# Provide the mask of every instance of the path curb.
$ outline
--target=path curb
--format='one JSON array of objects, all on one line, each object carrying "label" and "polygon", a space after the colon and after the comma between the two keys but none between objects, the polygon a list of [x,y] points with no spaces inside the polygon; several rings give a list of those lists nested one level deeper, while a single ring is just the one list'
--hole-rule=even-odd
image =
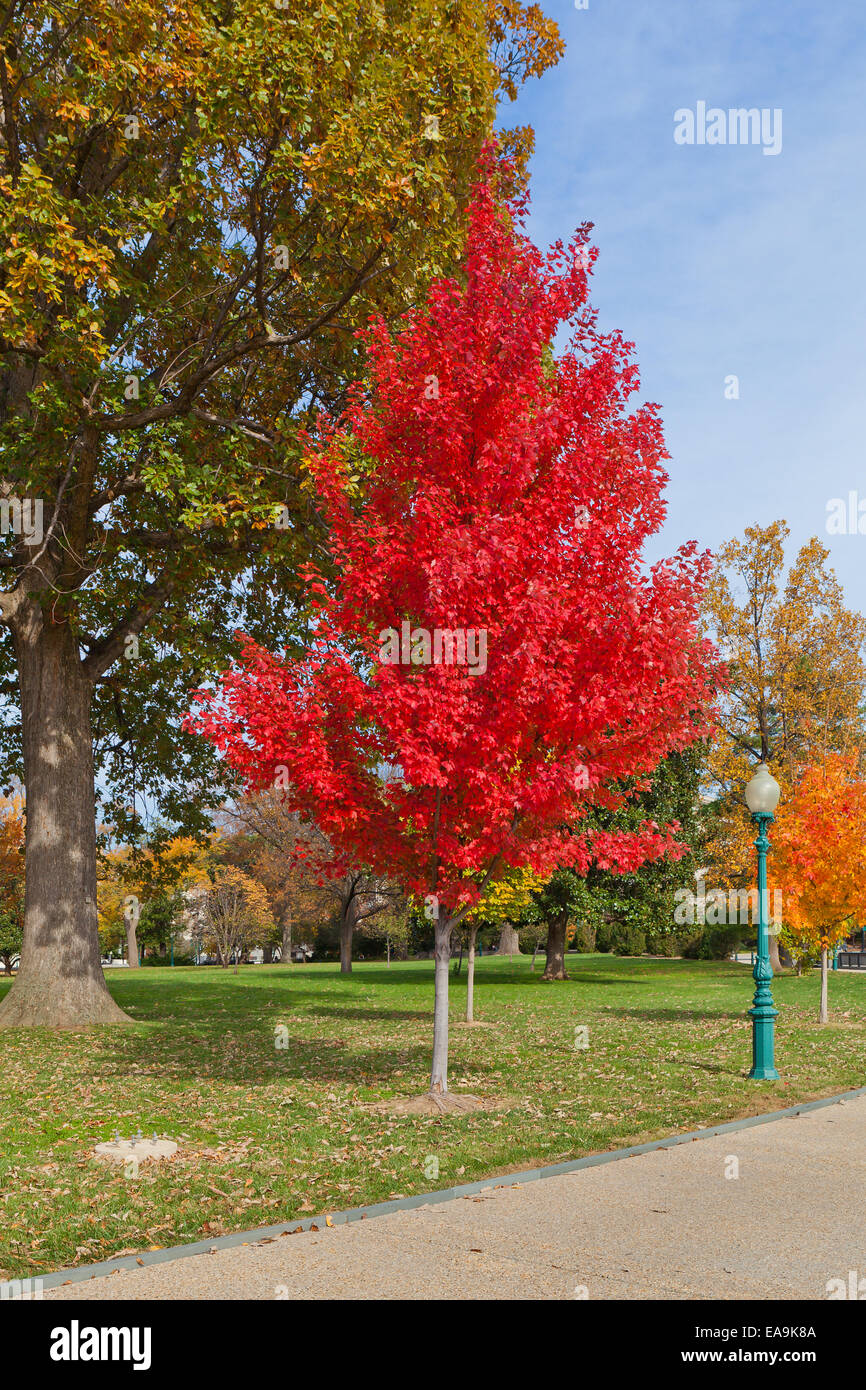
[{"label": "path curb", "polygon": [[128,1270],[269,1240],[288,1234],[382,1216],[394,1212],[443,1203],[500,1187],[514,1187],[698,1140],[735,1132],[866,1096],[866,1086],[782,1109],[664,1138],[646,1143],[531,1170],[493,1175],[471,1183],[342,1211],[332,1212],[192,1243],[110,1259],[96,1264],[61,1270],[38,1277],[45,1289],[107,1276],[121,1270]]}]

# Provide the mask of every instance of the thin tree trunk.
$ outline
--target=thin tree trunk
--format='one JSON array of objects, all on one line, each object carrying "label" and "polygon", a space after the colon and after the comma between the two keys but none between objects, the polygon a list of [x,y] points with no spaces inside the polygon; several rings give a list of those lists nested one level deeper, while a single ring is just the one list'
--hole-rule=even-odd
[{"label": "thin tree trunk", "polygon": [[386,950],[387,968],[391,968],[391,948],[390,937],[386,935]]},{"label": "thin tree trunk", "polygon": [[14,984],[0,1007],[0,1026],[80,1027],[91,1024],[132,1022],[111,997],[101,965],[96,902],[96,847],[94,778],[90,716],[91,684],[81,667],[76,635],[62,616],[53,622],[50,603],[44,616],[36,595],[29,597],[12,630],[18,660],[26,801],[26,857],[25,912],[21,965]]},{"label": "thin tree trunk", "polygon": [[292,917],[291,913],[288,909],[283,915],[282,926],[281,945],[280,964],[292,965]]},{"label": "thin tree trunk", "polygon": [[137,928],[135,920],[124,922],[126,935],[128,964],[130,969],[136,969],[140,966],[137,938]]},{"label": "thin tree trunk", "polygon": [[770,964],[774,975],[780,974],[782,969],[779,953],[778,935],[774,932],[768,933],[768,947]]},{"label": "thin tree trunk", "polygon": [[447,1093],[448,1053],[448,999],[451,944],[451,932],[450,917],[435,922],[435,977],[433,1053],[430,1091],[441,1095]]},{"label": "thin tree trunk", "polygon": [[479,927],[470,927],[467,960],[467,991],[466,1022],[474,1022],[474,986],[476,938]]},{"label": "thin tree trunk", "polygon": [[821,955],[821,985],[820,1008],[820,1022],[823,1024],[828,1022],[828,951],[822,948]]},{"label": "thin tree trunk", "polygon": [[352,973],[352,948],[354,917],[351,902],[342,913],[340,925],[340,973]]},{"label": "thin tree trunk", "polygon": [[542,978],[546,980],[563,980],[568,978],[565,966],[565,944],[567,925],[567,912],[563,911],[560,915],[549,923],[548,933],[546,963]]}]

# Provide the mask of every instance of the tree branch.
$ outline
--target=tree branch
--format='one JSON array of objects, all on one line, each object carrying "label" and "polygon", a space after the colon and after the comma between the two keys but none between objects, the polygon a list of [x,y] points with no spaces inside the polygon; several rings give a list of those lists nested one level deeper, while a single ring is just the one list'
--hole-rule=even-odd
[{"label": "tree branch", "polygon": [[139,635],[155,615],[164,605],[176,586],[177,576],[164,573],[147,588],[140,601],[104,638],[94,645],[82,663],[82,670],[95,683],[123,653],[128,637]]}]

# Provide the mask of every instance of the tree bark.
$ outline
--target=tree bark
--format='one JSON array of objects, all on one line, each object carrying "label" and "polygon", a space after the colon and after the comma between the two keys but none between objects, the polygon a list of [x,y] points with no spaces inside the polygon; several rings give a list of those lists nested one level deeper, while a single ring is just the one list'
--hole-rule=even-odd
[{"label": "tree bark", "polygon": [[770,964],[774,975],[780,974],[782,969],[780,960],[778,938],[777,934],[773,932],[768,932],[768,947]]},{"label": "tree bark", "polygon": [[90,715],[91,683],[82,668],[76,636],[66,620],[52,620],[49,607],[44,616],[37,596],[29,595],[11,628],[18,661],[22,721],[26,810],[26,859],[25,912],[21,966],[13,986],[0,1008],[0,1027],[80,1027],[92,1024],[133,1022],[112,999],[102,971],[98,936],[94,775]]},{"label": "tree bark", "polygon": [[448,1057],[448,998],[451,945],[451,923],[449,917],[435,923],[435,952],[434,1037],[430,1089],[432,1093],[443,1094],[447,1093]]},{"label": "tree bark", "polygon": [[283,917],[282,926],[281,947],[280,964],[292,965],[292,921],[291,914],[288,910]]},{"label": "tree bark", "polygon": [[470,926],[467,959],[467,991],[466,1022],[474,1022],[474,982],[476,937],[479,928]]},{"label": "tree bark", "polygon": [[129,968],[134,969],[139,968],[139,956],[137,940],[137,929],[135,920],[128,920],[124,922],[127,945],[127,956]]},{"label": "tree bark", "polygon": [[822,949],[821,954],[821,984],[820,1007],[820,1021],[823,1025],[828,1022],[828,953],[827,949]]},{"label": "tree bark", "polygon": [[563,911],[560,915],[549,923],[546,953],[546,963],[542,978],[546,980],[563,980],[569,978],[565,966],[565,944],[567,925],[567,912]]},{"label": "tree bark", "polygon": [[353,903],[348,903],[341,916],[340,927],[340,973],[352,973],[352,946],[354,922]]}]

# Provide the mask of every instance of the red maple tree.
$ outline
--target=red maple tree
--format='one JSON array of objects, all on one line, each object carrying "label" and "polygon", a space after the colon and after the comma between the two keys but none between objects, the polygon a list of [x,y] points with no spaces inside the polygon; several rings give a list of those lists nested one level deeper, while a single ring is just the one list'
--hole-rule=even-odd
[{"label": "red maple tree", "polygon": [[[622,779],[642,779],[668,753],[707,735],[716,663],[712,647],[698,637],[696,609],[709,564],[692,543],[650,570],[641,561],[643,544],[663,521],[666,452],[657,407],[626,408],[639,376],[620,333],[602,334],[587,303],[588,225],[543,255],[520,230],[525,200],[501,198],[497,156],[487,150],[473,193],[463,276],[433,283],[425,302],[391,330],[379,320],[365,333],[369,376],[353,392],[345,416],[310,442],[306,461],[328,524],[337,582],[313,573],[314,640],[303,660],[274,655],[245,640],[238,669],[225,673],[216,692],[199,692],[191,724],[212,741],[253,788],[284,780],[290,804],[312,816],[334,847],[427,898],[436,917],[434,1039],[431,1093],[441,1105],[447,1089],[448,971],[451,933],[489,880],[523,864],[544,875],[558,865],[634,870],[647,860],[679,852],[676,827],[649,823],[632,833],[592,831],[584,823],[590,807],[619,805]],[[551,346],[563,322],[571,326],[570,343],[555,357]]]}]

